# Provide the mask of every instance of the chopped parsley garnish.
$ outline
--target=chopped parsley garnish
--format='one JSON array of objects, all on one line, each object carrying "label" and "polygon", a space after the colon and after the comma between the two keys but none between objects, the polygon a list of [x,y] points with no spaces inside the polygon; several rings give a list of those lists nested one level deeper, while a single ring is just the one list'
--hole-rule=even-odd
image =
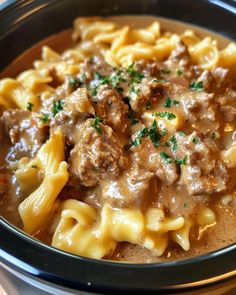
[{"label": "chopped parsley garnish", "polygon": [[178,132],[180,136],[186,136],[186,133],[182,131],[180,131]]},{"label": "chopped parsley garnish", "polygon": [[170,108],[172,104],[173,105],[175,106],[178,105],[179,105],[179,101],[175,100],[172,101],[170,98],[171,97],[167,97],[165,100],[164,106],[167,108]]},{"label": "chopped parsley garnish", "polygon": [[134,125],[138,123],[139,121],[135,115],[133,111],[130,110],[128,113],[128,117],[131,121],[131,124]]},{"label": "chopped parsley garnish", "polygon": [[38,118],[42,121],[41,122],[45,124],[46,123],[49,121],[49,115],[47,114],[42,114],[42,116]]},{"label": "chopped parsley garnish", "polygon": [[138,95],[138,94],[140,91],[140,89],[137,85],[133,84],[130,88],[129,90],[130,94],[134,93],[134,94]]},{"label": "chopped parsley garnish", "polygon": [[81,77],[82,83],[84,83],[85,85],[87,78],[87,77],[85,73],[83,73]]},{"label": "chopped parsley garnish", "polygon": [[135,140],[131,143],[132,145],[137,146],[141,144],[141,138],[144,138],[145,136],[149,137],[149,138],[152,142],[155,147],[159,147],[160,145],[160,140],[161,136],[158,131],[157,126],[157,124],[155,120],[154,119],[152,126],[150,128],[146,128],[146,127],[140,130],[139,131],[137,135]]},{"label": "chopped parsley garnish", "polygon": [[79,87],[79,81],[77,77],[75,77],[69,76],[68,81],[69,85],[74,88]]},{"label": "chopped parsley garnish", "polygon": [[140,130],[139,131],[136,138],[133,142],[131,142],[132,145],[137,146],[141,144],[141,138],[145,137],[146,133],[147,135],[148,129],[149,128],[144,128]]},{"label": "chopped parsley garnish", "polygon": [[141,139],[140,138],[136,138],[131,144],[137,147],[138,146],[141,144]]},{"label": "chopped parsley garnish", "polygon": [[187,154],[186,157],[185,155],[183,159],[175,159],[175,163],[178,165],[186,165],[187,161]]},{"label": "chopped parsley garnish", "polygon": [[198,91],[198,92],[203,90],[203,82],[201,81],[197,82],[194,82],[190,84],[190,89],[197,91]]},{"label": "chopped parsley garnish", "polygon": [[176,71],[177,76],[181,76],[183,73],[183,71],[179,69]]},{"label": "chopped parsley garnish", "polygon": [[173,105],[175,105],[175,106],[180,104],[180,102],[176,100],[173,100]]},{"label": "chopped parsley garnish", "polygon": [[32,111],[33,105],[34,107],[33,103],[29,102],[27,104],[27,110]]},{"label": "chopped parsley garnish", "polygon": [[54,101],[53,104],[52,112],[53,116],[54,117],[57,113],[63,109],[64,101],[62,100],[57,100],[59,101]]},{"label": "chopped parsley garnish", "polygon": [[160,155],[161,157],[164,162],[164,163],[168,164],[172,163],[172,158],[164,152],[162,151],[161,150]]},{"label": "chopped parsley garnish", "polygon": [[148,130],[146,127],[142,129],[141,129],[138,134],[138,136],[137,134],[138,138],[142,138],[147,134]]},{"label": "chopped parsley garnish", "polygon": [[169,147],[171,145],[167,142],[164,142],[163,146],[165,147]]},{"label": "chopped parsley garnish", "polygon": [[216,138],[216,134],[214,132],[211,134],[211,138],[214,139]]},{"label": "chopped parsley garnish", "polygon": [[166,136],[168,134],[168,130],[165,128],[164,127],[161,131],[162,136]]},{"label": "chopped parsley garnish", "polygon": [[100,73],[96,72],[95,71],[94,78],[97,80],[99,80],[99,84],[102,85],[106,84],[110,84],[110,79],[108,77],[104,76],[103,77]]},{"label": "chopped parsley garnish", "polygon": [[102,132],[102,128],[99,126],[102,121],[102,117],[101,119],[100,117],[96,115],[93,121],[92,126],[92,127],[96,129],[97,132],[101,134]]},{"label": "chopped parsley garnish", "polygon": [[33,168],[37,169],[38,168],[37,165],[32,165],[31,168]]},{"label": "chopped parsley garnish", "polygon": [[152,104],[149,100],[146,104],[146,108],[147,110],[151,109],[152,105]]},{"label": "chopped parsley garnish", "polygon": [[184,202],[183,206],[186,208],[188,208],[188,203],[186,202]]},{"label": "chopped parsley garnish", "polygon": [[126,71],[130,76],[131,78],[132,76],[132,81],[130,82],[139,83],[140,83],[142,79],[144,76],[144,75],[140,73],[136,70],[134,68],[134,64],[131,64],[126,70]]},{"label": "chopped parsley garnish", "polygon": [[160,140],[161,136],[158,131],[157,126],[156,120],[154,120],[152,125],[149,129],[148,132],[148,136],[152,142],[154,146],[155,147],[159,147],[160,145]]},{"label": "chopped parsley garnish", "polygon": [[171,106],[171,100],[168,96],[165,100],[165,104],[163,105],[167,108],[170,108]]},{"label": "chopped parsley garnish", "polygon": [[177,141],[175,135],[172,135],[170,138],[171,148],[174,153],[177,149],[178,145],[177,146]]},{"label": "chopped parsley garnish", "polygon": [[161,72],[163,74],[167,74],[167,75],[171,73],[172,72],[168,69],[162,69]]},{"label": "chopped parsley garnish", "polygon": [[173,113],[169,112],[158,112],[154,114],[156,115],[155,116],[162,118],[167,118],[169,120],[175,119],[176,117],[177,116]]},{"label": "chopped parsley garnish", "polygon": [[192,137],[192,141],[194,144],[198,144],[199,141],[198,140],[195,136],[193,139]]}]

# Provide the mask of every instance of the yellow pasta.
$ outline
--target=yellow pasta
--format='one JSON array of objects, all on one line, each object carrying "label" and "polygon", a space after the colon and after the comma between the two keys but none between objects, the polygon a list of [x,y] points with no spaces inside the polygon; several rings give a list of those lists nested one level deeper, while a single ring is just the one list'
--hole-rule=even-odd
[{"label": "yellow pasta", "polygon": [[33,110],[37,111],[39,107],[39,101],[37,97],[31,91],[27,89],[19,82],[13,79],[7,78],[0,80],[0,97],[4,99],[8,104],[13,104],[22,109],[27,109],[28,104],[31,103],[33,106]]},{"label": "yellow pasta", "polygon": [[18,81],[22,83],[23,86],[31,91],[36,95],[38,95],[47,91],[52,92],[53,92],[53,88],[46,84],[52,82],[52,77],[49,76],[49,72],[48,70],[44,70],[38,71],[31,69],[33,70],[28,70],[21,73],[17,78]]},{"label": "yellow pasta", "polygon": [[[101,258],[112,253],[118,242],[127,242],[145,247],[150,250],[156,255],[162,255],[168,244],[168,232],[174,232],[181,229],[184,225],[184,217],[179,217],[165,218],[163,210],[152,208],[147,211],[145,215],[138,209],[116,209],[106,205],[103,206],[100,217],[96,210],[84,203],[76,200],[68,200],[63,203],[61,218],[52,240],[52,245],[63,250],[77,254],[93,258]],[[175,241],[182,246],[181,242]]]},{"label": "yellow pasta", "polygon": [[19,212],[23,222],[25,231],[30,234],[34,233],[47,223],[50,217],[53,212],[53,206],[58,195],[68,180],[67,163],[63,161],[64,159],[64,145],[61,131],[58,129],[42,147],[39,151],[33,165],[39,165],[43,168],[44,172],[44,178],[40,186],[23,201],[19,206]]},{"label": "yellow pasta", "polygon": [[189,47],[189,52],[193,63],[199,64],[202,68],[207,69],[215,68],[218,63],[219,57],[219,52],[217,48],[216,42],[211,40],[211,38],[207,37],[198,43]]}]

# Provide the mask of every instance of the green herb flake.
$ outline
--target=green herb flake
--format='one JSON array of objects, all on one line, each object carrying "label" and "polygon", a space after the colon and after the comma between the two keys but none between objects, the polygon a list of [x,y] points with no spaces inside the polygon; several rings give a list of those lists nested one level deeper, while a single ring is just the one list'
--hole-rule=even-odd
[{"label": "green herb flake", "polygon": [[149,110],[151,109],[152,105],[152,104],[149,100],[146,104],[146,109]]},{"label": "green herb flake", "polygon": [[192,143],[197,144],[199,143],[198,139],[195,137],[193,138],[192,139]]},{"label": "green herb flake", "polygon": [[97,132],[101,134],[102,132],[102,128],[99,126],[102,121],[102,117],[101,119],[100,117],[96,115],[93,121],[92,126],[92,127],[96,129]]},{"label": "green herb flake", "polygon": [[144,75],[140,73],[136,70],[134,68],[134,64],[131,64],[126,70],[126,71],[132,79],[132,82],[139,83],[140,83],[142,79],[144,76]]},{"label": "green herb flake", "polygon": [[136,147],[140,145],[141,143],[141,139],[140,138],[136,138],[133,142],[131,142],[132,145]]},{"label": "green herb flake", "polygon": [[168,112],[158,112],[154,114],[156,115],[155,116],[162,118],[167,118],[168,120],[172,120],[176,118],[176,115],[174,113]]},{"label": "green herb flake", "polygon": [[37,165],[32,165],[31,168],[33,168],[37,169],[38,168]]},{"label": "green herb flake", "polygon": [[201,81],[197,82],[194,82],[190,84],[190,89],[194,90],[199,92],[203,90],[203,82]]},{"label": "green herb flake", "polygon": [[164,163],[168,164],[172,163],[172,158],[164,152],[162,151],[161,150],[160,155]]},{"label": "green herb flake", "polygon": [[183,73],[183,71],[179,69],[176,71],[177,76],[181,76]]},{"label": "green herb flake", "polygon": [[43,124],[46,124],[49,120],[49,115],[47,114],[42,114],[41,118],[40,116],[39,118]]},{"label": "green herb flake", "polygon": [[160,145],[160,140],[161,136],[158,131],[157,126],[156,120],[154,120],[152,125],[149,129],[148,132],[148,136],[152,142],[154,146],[155,147],[159,147]]},{"label": "green herb flake", "polygon": [[180,102],[176,100],[173,100],[173,105],[177,106],[178,104],[179,106]]},{"label": "green herb flake", "polygon": [[33,103],[29,102],[27,104],[27,109],[28,111],[32,111],[33,105],[34,107]]},{"label": "green herb flake", "polygon": [[82,83],[84,83],[85,85],[87,78],[87,77],[85,73],[83,73],[81,77]]},{"label": "green herb flake", "polygon": [[133,111],[130,110],[128,113],[128,117],[130,120],[132,125],[136,125],[139,121],[135,115]]},{"label": "green herb flake", "polygon": [[189,206],[187,202],[184,202],[183,206],[186,208],[190,207]]},{"label": "green herb flake", "polygon": [[175,163],[178,165],[186,165],[187,161],[187,155],[182,159],[175,159]]},{"label": "green herb flake", "polygon": [[80,87],[79,86],[79,81],[77,77],[75,77],[69,76],[68,80],[69,86],[73,87],[74,88]]},{"label": "green herb flake", "polygon": [[165,147],[169,147],[171,145],[167,142],[164,142],[163,146]]},{"label": "green herb flake", "polygon": [[170,138],[171,148],[174,153],[176,151],[178,147],[177,142],[175,135],[172,135]]},{"label": "green herb flake", "polygon": [[165,100],[164,106],[167,108],[170,108],[171,106],[171,100],[168,96]]},{"label": "green herb flake", "polygon": [[184,136],[186,136],[186,133],[182,131],[177,132],[179,133],[179,135],[183,137]]},{"label": "green herb flake", "polygon": [[53,106],[52,111],[53,117],[59,112],[63,109],[64,101],[62,100],[57,100],[59,101],[55,101],[53,102]]},{"label": "green herb flake", "polygon": [[168,130],[165,128],[164,127],[161,131],[162,136],[166,136],[168,134]]},{"label": "green herb flake", "polygon": [[161,73],[167,75],[171,73],[172,72],[168,69],[163,69],[162,68]]},{"label": "green herb flake", "polygon": [[213,139],[216,139],[216,134],[213,132],[211,135],[212,140]]},{"label": "green herb flake", "polygon": [[130,94],[134,93],[134,94],[138,95],[140,91],[140,88],[136,85],[133,84],[130,88],[129,90]]}]

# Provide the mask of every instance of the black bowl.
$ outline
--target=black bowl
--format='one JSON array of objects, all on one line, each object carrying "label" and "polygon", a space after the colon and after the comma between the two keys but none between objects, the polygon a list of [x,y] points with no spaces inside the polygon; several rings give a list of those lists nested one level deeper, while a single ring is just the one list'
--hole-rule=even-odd
[{"label": "black bowl", "polygon": [[[14,227],[2,218],[0,222],[0,260],[4,266],[20,276],[24,275],[32,279],[61,288],[69,288],[74,290],[81,290],[99,293],[108,293],[112,294],[121,293],[171,293],[184,292],[195,289],[196,294],[203,294],[209,288],[217,289],[236,284],[236,244],[208,254],[185,260],[165,263],[139,264],[118,263],[101,260],[95,260],[72,255],[45,245],[33,239]],[[109,0],[73,0],[49,1],[45,0],[29,1],[17,0],[19,1],[10,1],[11,5],[3,7],[0,12],[0,71],[21,53],[39,41],[50,35],[70,27],[74,19],[78,16],[94,15],[135,14],[150,14],[179,20],[199,25],[215,31],[236,40],[235,22],[236,6],[234,0],[230,1],[200,0],[196,1],[182,0]],[[232,294],[236,293],[235,288]]]}]

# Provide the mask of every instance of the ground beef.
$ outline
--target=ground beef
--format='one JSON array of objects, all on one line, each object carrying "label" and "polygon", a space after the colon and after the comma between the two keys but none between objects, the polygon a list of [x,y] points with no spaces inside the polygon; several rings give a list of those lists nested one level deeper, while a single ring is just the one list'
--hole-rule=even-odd
[{"label": "ground beef", "polygon": [[168,59],[165,63],[169,68],[177,68],[185,71],[189,69],[191,60],[190,61],[190,56],[186,45],[181,41],[177,44],[176,48],[171,52],[171,53]]},{"label": "ground beef", "polygon": [[182,180],[186,186],[189,194],[193,195],[206,194],[210,194],[224,192],[227,188],[227,183],[229,179],[229,175],[227,170],[224,164],[220,159],[220,154],[218,149],[216,145],[213,140],[199,132],[194,132],[188,136],[176,135],[177,143],[177,149],[175,153],[175,157],[179,159],[187,158],[186,165],[181,165],[181,170]]},{"label": "ground beef", "polygon": [[144,139],[142,143],[137,147],[133,147],[132,150],[134,153],[134,158],[137,162],[142,168],[147,170],[147,171],[155,173],[158,178],[164,183],[168,185],[170,185],[174,183],[178,178],[178,172],[176,164],[174,162],[169,164],[165,163],[162,159],[160,155],[160,150],[154,147],[152,143],[151,143],[149,139]]},{"label": "ground beef", "polygon": [[119,207],[139,206],[137,207],[143,206],[145,202],[151,202],[152,190],[152,186],[155,182],[154,176],[156,175],[154,173],[147,171],[141,168],[137,165],[135,165],[116,180],[106,180],[101,183],[102,190],[102,194],[103,202],[110,204],[111,206],[121,208]]},{"label": "ground beef", "polygon": [[125,157],[123,149],[118,139],[112,129],[108,126],[99,123],[100,132],[93,127],[92,126],[95,119],[89,119],[81,125],[77,143],[70,153],[69,166],[69,170],[72,177],[77,183],[87,186],[95,186],[101,179],[114,179],[118,177],[123,170],[127,168],[128,162],[126,157]]},{"label": "ground beef", "polygon": [[113,128],[115,130],[123,131],[129,122],[128,121],[128,110],[129,110],[128,106],[122,99],[121,95],[114,88],[109,85],[101,85],[98,90],[97,101],[97,102],[94,106],[97,114],[103,119],[104,124],[106,124]]},{"label": "ground beef", "polygon": [[221,109],[221,113],[224,120],[229,123],[234,122],[236,121],[236,108],[231,106],[222,106]]},{"label": "ground beef", "polygon": [[79,88],[69,96],[67,97],[63,106],[63,110],[57,113],[55,117],[51,120],[51,134],[59,127],[61,128],[66,142],[69,145],[73,145],[77,143],[78,139],[78,129],[81,123],[82,123],[88,118],[94,115],[95,112],[91,102],[90,103],[89,95],[86,88]]},{"label": "ground beef", "polygon": [[4,112],[1,118],[4,126],[5,132],[8,135],[13,146],[10,151],[8,158],[10,161],[18,160],[22,157],[26,156],[29,157],[34,157],[37,152],[42,145],[48,138],[48,126],[42,124],[41,125],[39,119],[31,113],[32,112],[17,109],[11,109]]}]

